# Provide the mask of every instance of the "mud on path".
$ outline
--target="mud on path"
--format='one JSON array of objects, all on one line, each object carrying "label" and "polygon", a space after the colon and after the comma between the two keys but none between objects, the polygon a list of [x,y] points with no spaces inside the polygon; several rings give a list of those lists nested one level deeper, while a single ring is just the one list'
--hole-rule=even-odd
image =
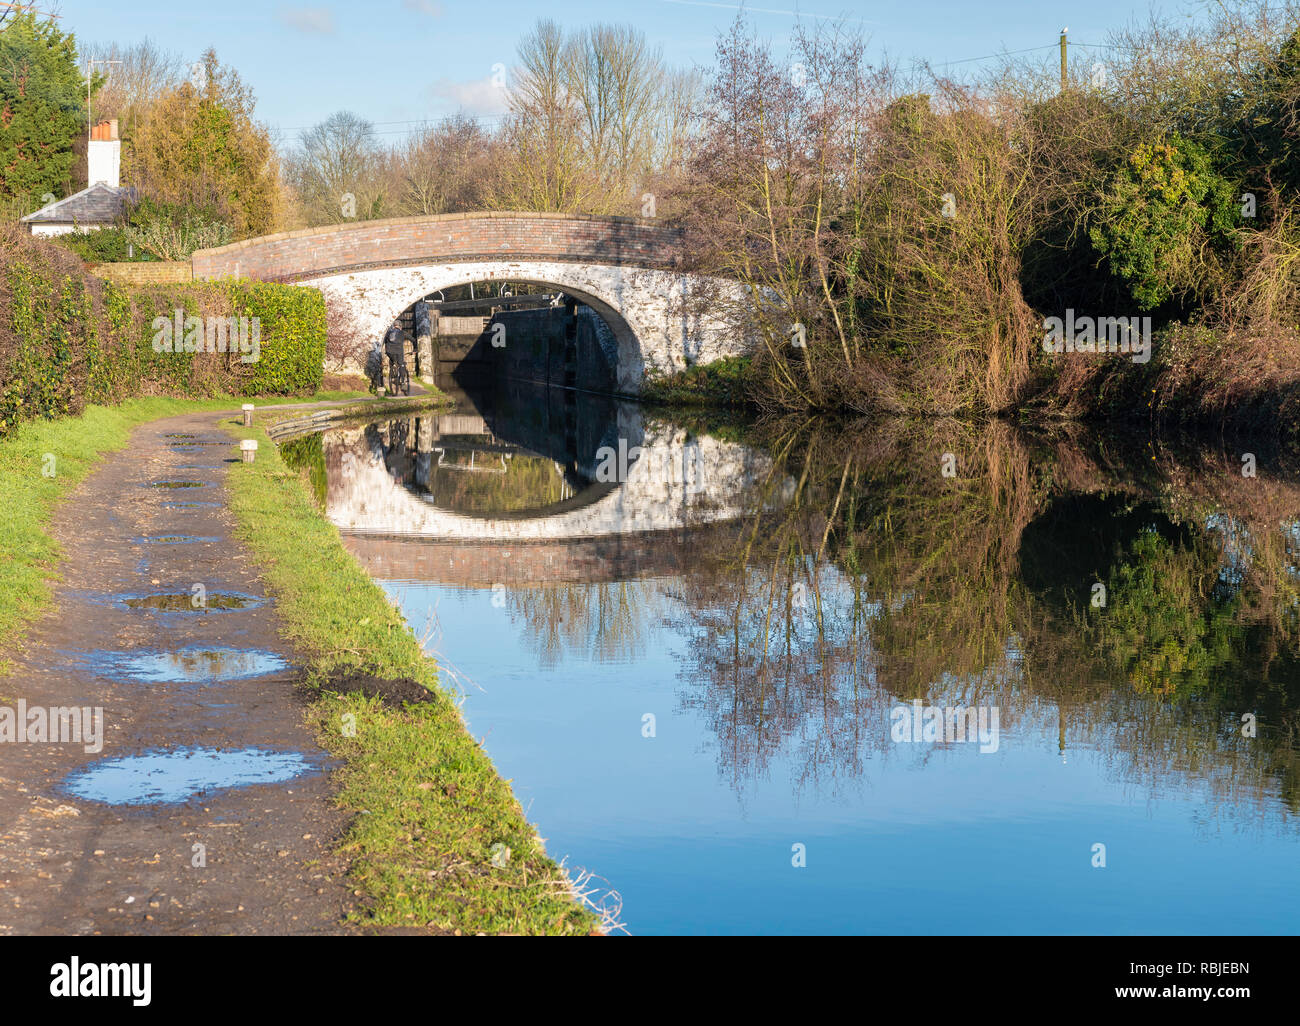
[{"label": "mud on path", "polygon": [[[137,428],[127,449],[109,456],[57,509],[51,530],[64,549],[52,607],[13,656],[13,673],[0,681],[0,706],[103,708],[103,749],[89,754],[82,743],[0,743],[0,934],[283,934],[346,931],[341,920],[353,900],[340,862],[328,854],[346,824],[330,801],[329,762],[304,724],[292,653],[276,634],[276,613],[245,550],[235,539],[223,481],[238,455],[237,443],[217,425],[232,415],[207,412],[154,422]],[[211,770],[237,752],[263,780],[298,773],[277,783],[249,783]],[[207,609],[194,609],[195,584],[206,589]],[[119,761],[145,755],[163,757],[143,763]]]}]

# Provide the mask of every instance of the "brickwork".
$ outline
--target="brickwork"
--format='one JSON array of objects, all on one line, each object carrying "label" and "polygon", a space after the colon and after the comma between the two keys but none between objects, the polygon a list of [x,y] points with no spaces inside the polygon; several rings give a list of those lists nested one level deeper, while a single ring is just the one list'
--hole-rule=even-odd
[{"label": "brickwork", "polygon": [[187,262],[122,262],[94,264],[90,269],[94,275],[121,285],[175,284],[191,282],[193,275],[191,264]]},{"label": "brickwork", "polygon": [[475,588],[488,588],[497,583],[510,587],[543,586],[570,583],[588,584],[678,574],[694,565],[710,540],[716,548],[734,539],[734,524],[717,527],[634,535],[616,535],[598,539],[520,543],[500,542],[474,543],[376,537],[344,534],[344,543],[370,575],[380,579],[436,583]]},{"label": "brickwork", "polygon": [[417,301],[456,285],[484,281],[531,282],[556,289],[591,307],[609,328],[617,352],[614,391],[630,395],[639,393],[647,377],[667,375],[693,364],[750,352],[756,343],[749,293],[736,282],[694,274],[682,268],[681,233],[645,219],[498,212],[409,218],[348,224],[279,234],[194,253],[192,263],[196,280],[236,277],[295,282],[314,287],[348,305],[356,330],[375,340]]},{"label": "brickwork", "polygon": [[264,280],[299,280],[358,270],[489,259],[560,261],[668,269],[680,266],[681,238],[677,231],[639,219],[584,217],[530,213],[500,212],[415,217],[345,224],[271,235],[193,254],[194,278],[247,277]]}]

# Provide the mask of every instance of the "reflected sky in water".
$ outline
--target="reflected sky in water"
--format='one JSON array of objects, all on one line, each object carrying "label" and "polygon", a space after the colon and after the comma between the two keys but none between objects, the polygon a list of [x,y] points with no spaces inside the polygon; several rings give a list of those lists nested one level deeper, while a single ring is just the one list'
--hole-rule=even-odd
[{"label": "reflected sky in water", "polygon": [[98,761],[71,775],[65,783],[66,790],[79,798],[115,805],[175,804],[221,790],[287,781],[312,771],[314,766],[303,753],[252,748],[233,750],[188,747],[167,751],[157,751]]},{"label": "reflected sky in water", "polygon": [[252,678],[286,671],[291,667],[281,656],[269,651],[215,646],[190,646],[176,651],[92,652],[79,658],[94,671],[107,677],[145,684],[189,683],[208,684]]},{"label": "reflected sky in water", "polygon": [[[811,724],[770,751],[759,772],[735,777],[732,757],[692,699],[686,636],[670,625],[653,629],[639,658],[605,662],[574,651],[552,668],[539,670],[535,645],[517,616],[493,607],[491,591],[384,581],[419,633],[434,609],[442,636],[435,645],[468,679],[465,714],[556,856],[603,876],[624,900],[624,919],[632,933],[792,933],[815,932],[946,933],[1293,932],[1297,914],[1297,831],[1275,802],[1223,823],[1215,815],[1208,785],[1189,782],[1152,790],[1116,776],[1105,753],[1087,746],[1059,752],[1056,718],[1044,709],[1040,720],[1002,731],[999,752],[981,755],[974,746],[901,745],[876,752],[865,742],[853,768],[820,767],[818,747],[831,744]],[[864,714],[863,733],[888,737],[889,717],[873,710]],[[1107,844],[1107,868],[1092,868],[1092,844]],[[807,867],[792,868],[792,844],[806,844]],[[641,737],[645,713],[656,715],[656,738]]]}]

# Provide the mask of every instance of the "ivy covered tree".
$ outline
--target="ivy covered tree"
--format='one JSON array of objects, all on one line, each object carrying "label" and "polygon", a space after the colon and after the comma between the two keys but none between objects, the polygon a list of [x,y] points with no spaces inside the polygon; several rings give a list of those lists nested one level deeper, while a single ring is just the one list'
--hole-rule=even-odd
[{"label": "ivy covered tree", "polygon": [[86,124],[86,82],[79,68],[74,36],[60,31],[52,19],[41,19],[29,12],[15,17],[0,34],[0,197],[29,198],[49,193],[62,196],[69,190],[74,159],[73,143]]},{"label": "ivy covered tree", "polygon": [[1239,220],[1235,189],[1214,167],[1209,153],[1197,144],[1176,136],[1166,142],[1139,145],[1115,173],[1090,232],[1091,244],[1108,260],[1111,271],[1128,283],[1130,292],[1142,310],[1151,310],[1171,299],[1204,293],[1218,263],[1217,252],[1230,244]]}]

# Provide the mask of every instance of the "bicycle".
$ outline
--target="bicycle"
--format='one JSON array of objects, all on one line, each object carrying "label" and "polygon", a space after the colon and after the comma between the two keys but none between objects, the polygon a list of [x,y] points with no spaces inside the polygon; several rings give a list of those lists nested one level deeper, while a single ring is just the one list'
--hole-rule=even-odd
[{"label": "bicycle", "polygon": [[410,375],[404,360],[390,360],[390,367],[389,382],[391,394],[409,396],[411,389]]}]

